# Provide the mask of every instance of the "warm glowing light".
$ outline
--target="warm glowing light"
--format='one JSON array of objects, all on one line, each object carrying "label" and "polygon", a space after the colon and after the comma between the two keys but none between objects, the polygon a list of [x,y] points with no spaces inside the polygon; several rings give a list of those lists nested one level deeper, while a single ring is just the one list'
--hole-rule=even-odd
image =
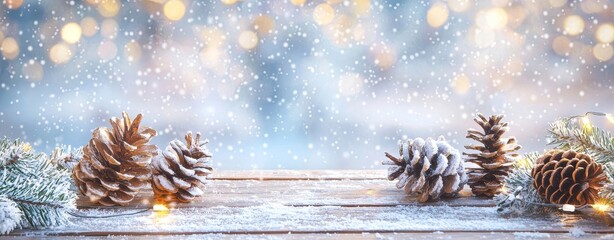
[{"label": "warm glowing light", "polygon": [[563,24],[564,26],[565,33],[566,33],[573,36],[577,35],[583,32],[585,23],[583,19],[579,16],[575,15],[573,15],[566,17]]},{"label": "warm glowing light", "polygon": [[438,28],[444,25],[449,17],[449,13],[448,9],[446,5],[438,2],[438,3],[433,4],[427,13],[427,22],[431,27]]},{"label": "warm glowing light", "polygon": [[568,56],[570,52],[571,48],[571,44],[570,39],[564,36],[559,36],[555,38],[554,39],[552,43],[552,47],[555,53],[562,56]]},{"label": "warm glowing light", "polygon": [[567,0],[549,0],[549,2],[551,6],[556,8],[564,6],[567,2]]},{"label": "warm glowing light", "polygon": [[98,11],[102,17],[111,17],[115,16],[119,13],[120,7],[120,0],[100,0],[100,2],[98,6]]},{"label": "warm glowing light", "polygon": [[23,3],[23,0],[3,0],[4,5],[9,9],[11,9],[11,10],[19,8]]},{"label": "warm glowing light", "polygon": [[186,8],[183,2],[179,0],[170,0],[164,4],[163,11],[164,14],[167,19],[172,21],[176,21],[180,20],[184,16]]},{"label": "warm glowing light", "polygon": [[269,16],[263,15],[264,16],[259,16],[255,18],[254,17],[253,24],[254,28],[259,34],[264,35],[268,34],[272,32],[275,24],[273,19]]},{"label": "warm glowing light", "polygon": [[83,35],[87,37],[90,37],[96,34],[98,30],[98,25],[95,19],[91,17],[86,17],[81,20],[80,25],[82,32]]},{"label": "warm glowing light", "polygon": [[504,28],[507,24],[508,18],[507,14],[505,10],[501,8],[492,8],[486,13],[485,17],[487,26],[492,29],[500,29]]},{"label": "warm glowing light", "polygon": [[0,50],[2,51],[2,55],[6,58],[8,59],[12,59],[16,58],[19,54],[20,51],[19,46],[17,42],[14,38],[10,37],[3,39],[1,46],[0,44]]},{"label": "warm glowing light", "polygon": [[449,8],[453,11],[456,12],[463,12],[467,10],[472,2],[473,1],[467,0],[449,0],[448,3]]},{"label": "warm glowing light", "polygon": [[251,31],[243,31],[240,35],[238,41],[240,46],[245,49],[252,49],[257,46],[258,42],[258,37],[255,32]]},{"label": "warm glowing light", "polygon": [[104,41],[99,45],[98,50],[98,54],[100,58],[104,61],[108,61],[114,59],[117,54],[118,49],[117,48],[116,44],[112,41]]},{"label": "warm glowing light", "polygon": [[226,37],[224,33],[220,30],[216,28],[212,28],[208,27],[201,30],[199,35],[205,46],[210,47],[221,47],[224,42]]},{"label": "warm glowing light", "polygon": [[129,62],[136,62],[140,60],[142,54],[140,45],[136,42],[135,41],[131,41],[124,46],[124,52]]},{"label": "warm glowing light", "polygon": [[373,48],[372,53],[374,56],[374,64],[378,66],[382,69],[387,69],[391,67],[395,64],[396,60],[396,51],[390,46],[385,44],[381,44]]},{"label": "warm glowing light", "polygon": [[574,205],[566,204],[565,204],[561,207],[561,211],[562,210],[566,212],[573,212],[575,211],[575,207]]},{"label": "warm glowing light", "polygon": [[353,1],[353,9],[355,14],[359,16],[363,16],[368,14],[370,10],[371,6],[371,0],[357,0]]},{"label": "warm glowing light", "polygon": [[73,22],[71,22],[64,25],[61,30],[61,36],[64,41],[70,44],[73,44],[79,41],[81,37],[82,33],[81,27],[77,23]]},{"label": "warm glowing light", "polygon": [[341,76],[338,83],[338,87],[339,93],[340,93],[345,96],[350,96],[358,94],[363,88],[364,82],[364,81],[360,76],[359,74],[348,73]]},{"label": "warm glowing light", "polygon": [[335,14],[334,10],[330,5],[326,3],[323,3],[316,6],[313,12],[313,18],[315,22],[319,25],[325,25],[331,22],[334,18]]},{"label": "warm glowing light", "polygon": [[606,117],[610,123],[614,124],[614,115],[612,114],[606,114]]},{"label": "warm glowing light", "polygon": [[601,61],[607,61],[611,59],[614,55],[614,48],[609,44],[605,44],[601,43],[603,44],[598,44],[593,47],[593,54],[595,58]]},{"label": "warm glowing light", "polygon": [[58,43],[51,47],[49,53],[49,57],[52,62],[56,64],[62,64],[68,62],[72,57],[72,52],[67,44],[63,43]]},{"label": "warm glowing light", "polygon": [[607,24],[603,24],[598,27],[595,33],[595,38],[599,41],[603,43],[610,43],[614,41],[614,25],[609,23],[605,23]]},{"label": "warm glowing light", "polygon": [[455,76],[451,83],[451,85],[455,92],[459,94],[466,94],[469,90],[471,86],[470,80],[467,76],[463,74],[458,74],[460,75]]},{"label": "warm glowing light", "polygon": [[592,125],[588,116],[583,116],[580,120],[582,126],[585,131],[590,132],[592,129]]},{"label": "warm glowing light", "polygon": [[303,6],[305,4],[306,0],[290,0],[291,3],[296,6]]},{"label": "warm glowing light", "polygon": [[168,212],[171,210],[168,207],[162,204],[155,204],[153,207],[153,211],[155,212],[159,212],[163,213]]},{"label": "warm glowing light", "polygon": [[222,3],[226,5],[232,5],[236,3],[238,1],[236,0],[221,0]]},{"label": "warm glowing light", "polygon": [[611,207],[609,205],[605,204],[594,204],[593,203],[592,208],[595,210],[599,212],[606,212],[611,210]]}]

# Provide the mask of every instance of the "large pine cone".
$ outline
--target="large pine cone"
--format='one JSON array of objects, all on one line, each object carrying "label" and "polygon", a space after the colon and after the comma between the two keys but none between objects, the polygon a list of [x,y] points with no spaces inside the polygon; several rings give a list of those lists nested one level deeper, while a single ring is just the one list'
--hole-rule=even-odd
[{"label": "large pine cone", "polygon": [[209,163],[210,156],[212,156],[206,146],[207,140],[201,143],[200,138],[200,133],[196,133],[196,139],[193,139],[193,134],[189,131],[185,137],[186,145],[178,140],[173,140],[167,147],[164,152],[153,160],[153,172],[152,185],[157,201],[168,202],[176,199],[182,202],[190,202],[196,197],[203,195],[202,189],[206,181],[206,178],[213,170]]},{"label": "large pine cone", "polygon": [[512,166],[518,154],[512,152],[519,150],[521,146],[517,144],[515,137],[502,138],[502,135],[509,130],[508,123],[501,122],[503,115],[492,115],[488,119],[481,114],[478,114],[478,118],[473,119],[482,128],[483,132],[473,129],[469,129],[466,137],[480,142],[482,144],[465,146],[465,148],[480,151],[477,153],[462,153],[468,156],[467,161],[477,164],[479,168],[468,168],[467,173],[469,177],[468,183],[475,195],[482,196],[492,197],[501,191],[504,179],[512,170]]},{"label": "large pine cone", "polygon": [[151,173],[149,167],[152,157],[157,154],[157,147],[148,143],[152,137],[156,135],[156,131],[148,127],[139,128],[142,117],[141,113],[132,121],[124,111],[122,120],[114,117],[110,119],[112,129],[101,127],[94,130],[92,138],[84,148],[84,157],[73,169],[73,177],[77,187],[82,194],[89,197],[90,201],[106,206],[119,205],[126,205],[131,202],[139,190],[148,184]]},{"label": "large pine cone", "polygon": [[571,204],[576,205],[593,204],[597,198],[599,190],[607,179],[602,165],[593,161],[589,155],[578,153],[572,150],[565,151],[559,150],[553,150],[544,154],[537,159],[536,164],[532,171],[533,185],[540,195],[546,198],[550,203],[559,204]]},{"label": "large pine cone", "polygon": [[454,197],[463,188],[467,181],[467,176],[465,172],[464,165],[459,151],[453,148],[447,143],[442,136],[438,140],[417,138],[406,142],[400,141],[399,148],[400,158],[396,158],[388,153],[384,153],[391,161],[382,162],[385,165],[395,165],[389,168],[388,177],[389,180],[400,179],[396,185],[399,189],[403,188],[409,194],[418,194],[418,202],[425,202],[431,200],[436,200],[442,197]]}]

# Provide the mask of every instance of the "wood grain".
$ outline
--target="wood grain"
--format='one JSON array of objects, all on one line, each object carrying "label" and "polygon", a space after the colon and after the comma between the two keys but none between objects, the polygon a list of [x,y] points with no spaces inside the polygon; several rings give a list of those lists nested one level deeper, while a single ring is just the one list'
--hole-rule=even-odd
[{"label": "wood grain", "polygon": [[[614,228],[607,225],[601,217],[578,214],[570,214],[512,217],[505,217],[497,214],[493,200],[473,197],[468,188],[461,191],[460,197],[422,204],[395,187],[395,182],[384,179],[385,170],[349,170],[337,171],[319,170],[297,171],[288,170],[276,171],[252,171],[222,171],[215,174],[205,190],[205,196],[192,203],[171,205],[172,210],[168,215],[150,212],[118,218],[89,219],[73,218],[72,224],[61,228],[42,230],[17,230],[8,236],[57,236],[68,237],[89,236],[94,237],[113,236],[135,238],[180,238],[189,237],[199,239],[253,238],[326,239],[354,239],[409,238],[414,239],[437,238],[472,239],[482,238],[495,239],[537,238],[546,237],[566,239],[570,230],[583,232],[591,237],[601,237],[614,236]],[[151,208],[152,196],[150,189],[145,189],[132,204],[126,207],[115,207],[105,208],[91,204],[85,197],[81,196],[78,201],[79,214],[94,216],[133,212],[138,208]]]}]

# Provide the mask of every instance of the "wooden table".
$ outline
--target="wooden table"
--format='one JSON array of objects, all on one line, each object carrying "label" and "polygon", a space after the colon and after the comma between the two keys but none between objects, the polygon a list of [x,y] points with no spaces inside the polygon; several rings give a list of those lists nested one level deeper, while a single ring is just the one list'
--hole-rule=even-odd
[{"label": "wooden table", "polygon": [[[221,171],[215,173],[206,190],[205,196],[190,204],[176,204],[168,214],[154,213],[150,211],[135,215],[112,218],[73,218],[70,225],[54,229],[40,230],[16,230],[9,236],[60,236],[74,238],[83,236],[98,237],[111,235],[120,238],[140,238],[144,239],[173,237],[178,238],[215,239],[237,238],[258,239],[262,238],[319,239],[442,239],[476,239],[480,238],[495,239],[555,238],[562,239],[578,236],[614,238],[614,227],[608,226],[602,218],[580,214],[566,214],[547,216],[517,217],[503,217],[497,214],[493,200],[473,197],[468,189],[463,190],[459,198],[432,203],[420,204],[396,188],[394,183],[385,179],[385,170],[315,170],[307,171],[270,170],[266,171]],[[151,207],[152,193],[147,191],[139,195],[137,200],[128,207],[104,208],[90,204],[83,196],[78,201],[79,214],[95,216],[131,212],[144,207]]]}]

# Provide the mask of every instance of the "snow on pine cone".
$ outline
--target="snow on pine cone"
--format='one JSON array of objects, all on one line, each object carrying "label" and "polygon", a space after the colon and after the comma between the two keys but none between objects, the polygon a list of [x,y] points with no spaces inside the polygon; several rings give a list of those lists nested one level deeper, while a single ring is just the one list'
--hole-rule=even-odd
[{"label": "snow on pine cone", "polygon": [[441,135],[437,140],[417,138],[406,142],[399,141],[399,148],[400,158],[395,157],[386,152],[385,155],[391,160],[383,162],[384,165],[394,165],[389,168],[388,177],[389,180],[400,179],[396,185],[399,189],[403,188],[409,194],[418,194],[418,202],[425,202],[431,200],[437,200],[441,197],[454,197],[464,186],[468,182],[460,152],[449,145]]},{"label": "snow on pine cone", "polygon": [[213,170],[209,162],[211,155],[205,144],[209,141],[200,142],[200,133],[196,133],[196,139],[193,139],[193,134],[189,131],[185,137],[186,144],[176,139],[170,142],[162,154],[157,157],[153,160],[153,172],[152,185],[157,201],[168,202],[176,199],[182,202],[190,202],[196,197],[203,195],[202,189],[206,181],[206,178]]},{"label": "snow on pine cone", "polygon": [[537,159],[531,174],[533,178],[533,185],[540,195],[546,198],[550,203],[557,204],[567,204],[578,205],[593,204],[597,200],[599,191],[604,185],[607,180],[603,165],[596,162],[588,155],[570,150],[565,151],[561,150],[552,150],[545,153]]},{"label": "snow on pine cone", "polygon": [[148,143],[157,133],[153,129],[139,126],[142,119],[141,113],[132,121],[124,111],[122,120],[114,117],[110,119],[112,128],[101,127],[94,130],[92,138],[84,148],[83,157],[73,169],[73,178],[79,191],[86,196],[93,202],[106,206],[125,205],[132,201],[140,189],[147,186],[151,176],[151,171],[149,167],[151,160],[157,153],[157,146]]}]

